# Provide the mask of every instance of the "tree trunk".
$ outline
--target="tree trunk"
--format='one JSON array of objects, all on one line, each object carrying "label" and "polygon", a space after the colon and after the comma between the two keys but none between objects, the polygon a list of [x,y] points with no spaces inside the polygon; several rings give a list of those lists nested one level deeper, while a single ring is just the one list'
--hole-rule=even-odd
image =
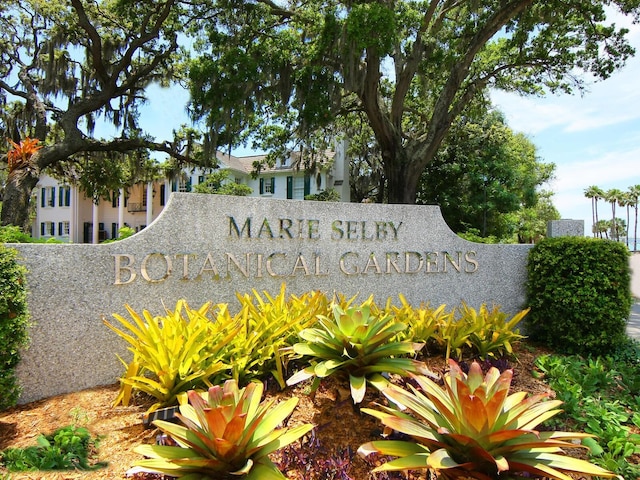
[{"label": "tree trunk", "polygon": [[32,169],[28,167],[14,170],[8,175],[0,217],[0,224],[4,226],[9,225],[17,226],[27,233],[30,233],[30,208],[31,194],[39,179],[34,173]]}]

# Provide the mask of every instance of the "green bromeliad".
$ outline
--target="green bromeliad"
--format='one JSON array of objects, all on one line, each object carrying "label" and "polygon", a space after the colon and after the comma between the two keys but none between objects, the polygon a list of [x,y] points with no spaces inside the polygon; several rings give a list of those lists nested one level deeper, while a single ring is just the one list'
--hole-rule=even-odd
[{"label": "green bromeliad", "polygon": [[411,391],[393,385],[382,392],[392,402],[408,412],[380,405],[381,410],[361,409],[365,412],[381,420],[387,428],[410,436],[413,440],[384,440],[370,442],[361,446],[358,451],[363,456],[374,453],[399,457],[378,467],[374,471],[426,469],[435,470],[442,479],[468,479],[489,480],[528,477],[572,480],[567,472],[614,478],[614,474],[586,461],[563,455],[562,448],[575,448],[574,440],[582,440],[592,436],[585,433],[541,431],[534,430],[538,425],[558,413],[561,402],[556,400],[542,401],[549,395],[544,393],[528,396],[526,392],[508,393],[513,373],[510,369],[502,373],[492,367],[484,377],[479,363],[473,362],[467,376],[455,361],[449,360],[450,370],[444,381],[444,389],[426,377],[414,376],[417,387],[410,385]]},{"label": "green bromeliad", "polygon": [[374,299],[370,298],[358,307],[343,308],[337,304],[332,305],[333,318],[318,316],[318,327],[302,330],[298,336],[306,342],[296,343],[293,348],[295,353],[312,357],[310,365],[292,376],[286,383],[290,385],[315,377],[316,382],[313,388],[317,388],[318,380],[338,372],[348,375],[353,403],[360,403],[365,396],[367,381],[381,389],[389,385],[382,373],[393,373],[405,375],[409,372],[425,374],[429,373],[424,363],[405,357],[414,354],[424,345],[410,342],[395,340],[397,334],[406,328],[404,324],[396,321],[390,316],[377,316],[371,314],[371,305]]}]

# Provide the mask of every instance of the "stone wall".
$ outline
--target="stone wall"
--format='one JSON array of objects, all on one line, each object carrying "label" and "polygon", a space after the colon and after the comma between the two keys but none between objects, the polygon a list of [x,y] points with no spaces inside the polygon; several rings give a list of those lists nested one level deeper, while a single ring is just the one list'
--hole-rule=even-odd
[{"label": "stone wall", "polygon": [[124,371],[115,354],[127,357],[126,344],[103,324],[101,318],[125,312],[124,305],[161,315],[164,305],[171,308],[182,297],[193,307],[208,301],[236,303],[235,292],[267,291],[276,294],[284,282],[289,293],[301,293],[314,289],[360,296],[362,301],[372,293],[380,303],[401,293],[413,304],[425,302],[455,306],[464,301],[476,308],[483,302],[500,305],[506,312],[515,313],[525,302],[526,258],[530,245],[488,245],[471,243],[456,236],[445,223],[438,207],[422,206],[332,203],[273,200],[193,194],[174,194],[158,219],[137,235],[112,244],[25,244],[15,245],[28,268],[29,304],[34,324],[31,330],[31,344],[17,370],[23,390],[22,402],[114,382]]}]

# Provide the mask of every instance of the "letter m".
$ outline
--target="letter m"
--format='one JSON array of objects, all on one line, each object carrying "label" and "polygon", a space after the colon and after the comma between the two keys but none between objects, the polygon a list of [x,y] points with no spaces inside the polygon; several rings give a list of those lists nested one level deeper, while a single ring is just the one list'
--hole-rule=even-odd
[{"label": "letter m", "polygon": [[246,237],[251,239],[251,219],[250,217],[246,219],[242,229],[239,228],[234,217],[229,216],[229,235],[231,238],[234,234],[240,239],[246,231]]}]

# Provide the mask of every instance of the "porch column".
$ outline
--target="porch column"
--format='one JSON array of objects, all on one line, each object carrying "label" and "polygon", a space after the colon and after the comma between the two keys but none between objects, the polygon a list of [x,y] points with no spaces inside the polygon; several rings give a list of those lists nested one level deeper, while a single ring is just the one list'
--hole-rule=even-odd
[{"label": "porch column", "polygon": [[146,225],[148,226],[153,220],[153,182],[148,182],[146,188]]},{"label": "porch column", "polygon": [[99,241],[99,207],[97,203],[92,202],[92,243],[96,245]]},{"label": "porch column", "polygon": [[119,192],[118,216],[118,236],[119,234],[119,229],[123,227],[124,227],[124,223],[125,201],[125,192],[123,188],[121,188]]}]

